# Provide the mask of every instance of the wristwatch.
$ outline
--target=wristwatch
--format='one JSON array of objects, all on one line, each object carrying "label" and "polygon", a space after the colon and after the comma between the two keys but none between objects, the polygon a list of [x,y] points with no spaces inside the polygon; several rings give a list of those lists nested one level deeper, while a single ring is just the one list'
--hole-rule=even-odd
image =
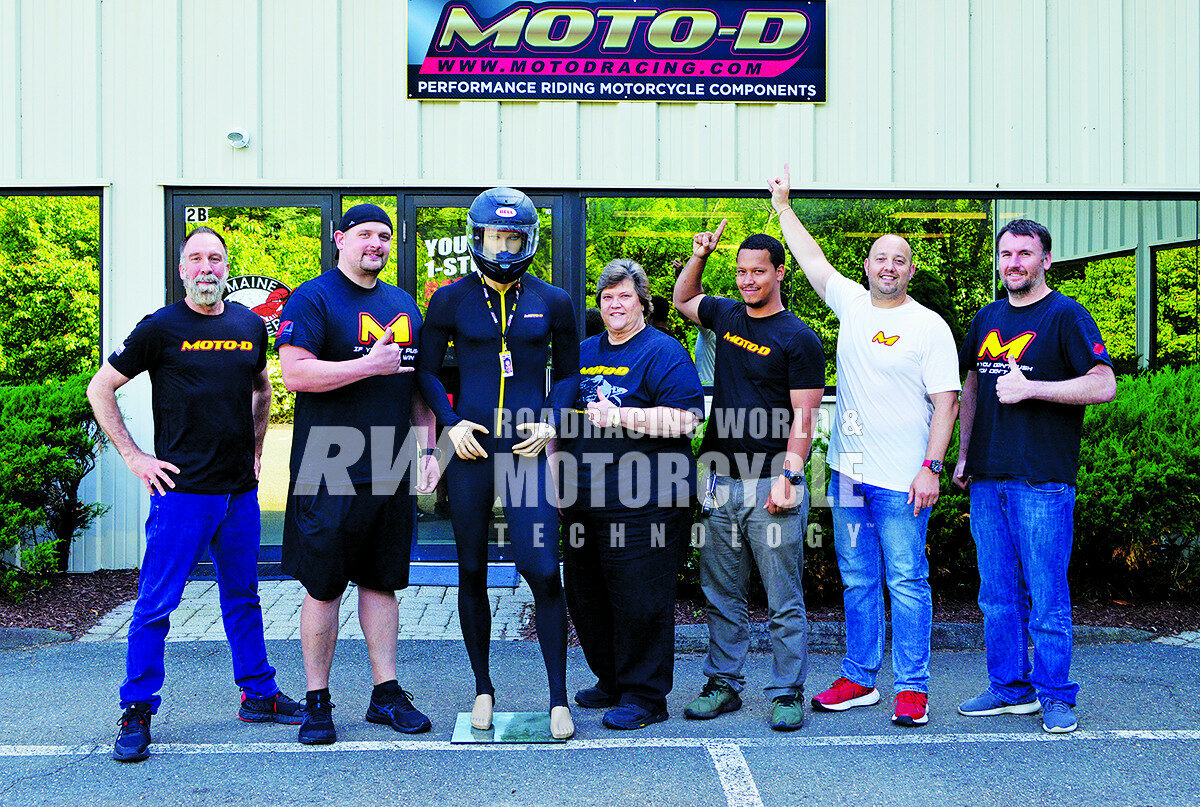
[{"label": "wristwatch", "polygon": [[942,461],[926,459],[923,463],[923,467],[929,468],[934,473],[939,475],[942,471],[944,466]]},{"label": "wristwatch", "polygon": [[782,470],[781,475],[794,486],[798,486],[802,484],[804,480],[803,474],[798,472],[793,472],[785,468]]}]

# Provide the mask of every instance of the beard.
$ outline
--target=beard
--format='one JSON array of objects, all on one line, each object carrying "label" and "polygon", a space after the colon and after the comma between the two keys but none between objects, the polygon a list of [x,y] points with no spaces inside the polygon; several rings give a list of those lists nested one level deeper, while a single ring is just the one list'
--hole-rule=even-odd
[{"label": "beard", "polygon": [[[198,305],[207,307],[212,306],[222,299],[227,289],[227,280],[212,273],[201,273],[192,278],[183,278],[187,297]],[[201,282],[212,283],[216,285],[200,286]]]}]

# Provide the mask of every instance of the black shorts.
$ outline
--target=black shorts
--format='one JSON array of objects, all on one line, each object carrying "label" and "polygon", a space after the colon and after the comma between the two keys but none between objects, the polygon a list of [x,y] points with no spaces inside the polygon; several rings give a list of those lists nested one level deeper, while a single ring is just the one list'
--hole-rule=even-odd
[{"label": "black shorts", "polygon": [[314,599],[328,601],[341,597],[349,581],[373,590],[392,591],[407,587],[416,513],[416,500],[403,483],[393,495],[372,495],[370,483],[354,484],[354,495],[332,493],[323,484],[315,495],[289,495],[285,516],[282,557],[282,571],[298,579]]}]

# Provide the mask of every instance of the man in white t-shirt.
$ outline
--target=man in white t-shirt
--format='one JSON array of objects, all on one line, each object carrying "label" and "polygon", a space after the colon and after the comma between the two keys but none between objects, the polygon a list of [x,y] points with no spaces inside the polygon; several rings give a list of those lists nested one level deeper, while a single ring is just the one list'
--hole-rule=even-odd
[{"label": "man in white t-shirt", "polygon": [[863,265],[870,289],[836,272],[789,205],[790,178],[785,164],[783,176],[768,180],[773,208],[777,211],[786,242],[816,292],[840,320],[837,350],[837,405],[827,461],[831,468],[829,496],[833,509],[836,553],[844,587],[847,653],[833,687],[811,699],[814,710],[835,711],[875,704],[881,699],[874,682],[882,663],[885,638],[883,583],[887,584],[891,600],[895,705],[892,722],[912,727],[926,723],[932,605],[925,551],[927,520],[939,494],[939,477],[958,409],[959,380],[955,345],[949,328],[939,316],[906,294],[914,270],[909,243],[897,235],[885,235],[875,240]]}]

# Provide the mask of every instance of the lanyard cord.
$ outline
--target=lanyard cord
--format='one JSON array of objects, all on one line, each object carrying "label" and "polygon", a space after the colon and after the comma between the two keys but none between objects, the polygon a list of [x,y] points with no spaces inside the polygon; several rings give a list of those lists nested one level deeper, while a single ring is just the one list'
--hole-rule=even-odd
[{"label": "lanyard cord", "polygon": [[520,295],[520,285],[518,282],[514,287],[514,293],[513,303],[504,326],[501,325],[498,317],[488,293],[488,286],[480,277],[482,291],[484,295],[486,304],[493,321],[500,333],[501,339],[501,350],[506,350],[506,333],[511,327]]}]

